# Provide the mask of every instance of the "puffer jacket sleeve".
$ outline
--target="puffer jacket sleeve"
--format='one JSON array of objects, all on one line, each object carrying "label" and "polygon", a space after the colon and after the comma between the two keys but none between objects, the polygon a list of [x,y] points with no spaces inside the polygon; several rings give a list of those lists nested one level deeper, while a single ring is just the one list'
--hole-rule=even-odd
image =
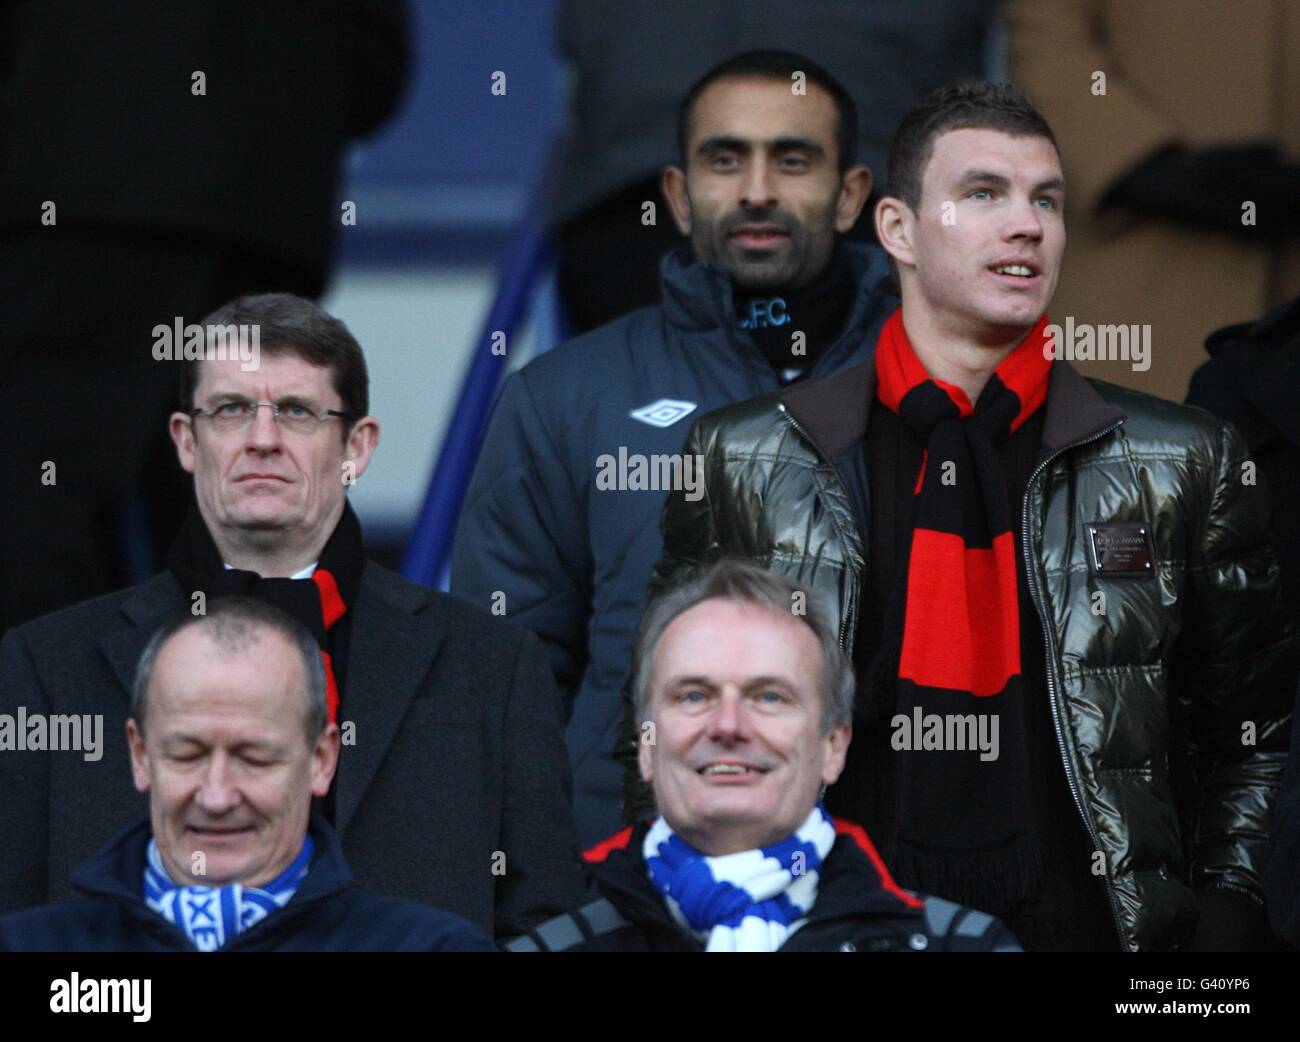
[{"label": "puffer jacket sleeve", "polygon": [[1212,494],[1207,495],[1208,512],[1188,562],[1191,591],[1178,658],[1183,672],[1180,688],[1191,727],[1200,800],[1193,855],[1193,881],[1199,890],[1227,889],[1262,905],[1261,871],[1270,825],[1270,815],[1286,762],[1295,679],[1294,638],[1279,599],[1279,569],[1268,541],[1262,489],[1256,486],[1245,442],[1230,424],[1218,428]]},{"label": "puffer jacket sleeve", "polygon": [[586,512],[564,455],[553,439],[526,368],[508,377],[494,410],[455,535],[450,592],[533,631],[542,642],[564,700],[566,721],[587,661],[587,621],[590,610]]},{"label": "puffer jacket sleeve", "polygon": [[[711,563],[721,552],[717,536],[716,501],[710,490],[714,478],[720,474],[721,460],[712,457],[707,446],[717,442],[708,432],[712,429],[705,416],[693,425],[684,445],[682,454],[702,459],[704,468],[703,494],[692,502],[684,489],[675,489],[669,493],[661,515],[662,552],[652,574],[646,599],[647,605],[663,592],[684,582]],[[654,816],[655,811],[652,792],[641,778],[637,757],[640,729],[634,713],[630,672],[622,691],[623,710],[616,755],[623,767],[623,813],[625,822],[636,822]]]},{"label": "puffer jacket sleeve", "polygon": [[666,501],[660,520],[663,549],[652,575],[646,600],[647,604],[664,592],[688,580],[719,557],[722,551],[719,543],[714,482],[721,479],[721,460],[715,458],[710,450],[717,440],[711,434],[711,424],[697,422],[691,429],[683,449],[684,454],[702,460],[704,469],[703,492],[695,501],[691,501],[684,490],[673,490]]}]

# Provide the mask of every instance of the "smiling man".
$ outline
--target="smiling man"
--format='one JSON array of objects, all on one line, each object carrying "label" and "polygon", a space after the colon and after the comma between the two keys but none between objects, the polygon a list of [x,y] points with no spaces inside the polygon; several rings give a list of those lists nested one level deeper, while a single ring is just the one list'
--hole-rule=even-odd
[{"label": "smiling man", "polygon": [[[459,522],[452,561],[451,591],[485,608],[497,606],[542,638],[571,716],[567,736],[575,771],[575,809],[583,843],[596,842],[619,824],[620,775],[614,753],[620,718],[620,696],[651,571],[662,547],[655,524],[667,490],[632,480],[610,489],[601,460],[629,458],[678,461],[677,473],[697,474],[680,453],[689,418],[803,379],[828,375],[862,360],[895,302],[884,255],[876,248],[843,242],[871,193],[871,172],[856,162],[857,106],[841,85],[809,57],[782,51],[753,51],[737,55],[704,74],[683,96],[677,121],[681,161],[663,170],[661,186],[674,222],[691,246],[665,255],[661,267],[662,304],[637,311],[560,346],[508,377],[498,400]],[[627,228],[629,240],[643,232],[639,222]],[[648,219],[669,220],[663,209]]]},{"label": "smiling man", "polygon": [[[102,715],[109,730],[124,726],[134,664],[154,628],[179,611],[203,614],[209,601],[223,595],[246,595],[280,607],[312,633],[325,668],[329,720],[343,731],[339,768],[319,802],[363,888],[457,911],[487,933],[512,933],[566,905],[581,885],[559,700],[543,653],[533,636],[443,594],[410,583],[367,559],[359,521],[346,492],[365,472],[379,442],[379,423],[369,412],[368,378],[362,350],[344,324],[301,297],[273,294],[238,299],[209,316],[203,325],[257,328],[261,350],[255,368],[230,356],[183,363],[179,406],[169,423],[180,463],[194,478],[194,503],[163,573],[137,587],[42,618],[8,633],[0,650],[0,708],[25,706],[30,713],[71,710]],[[0,908],[17,908],[68,897],[69,873],[140,809],[110,748],[99,770],[78,769],[59,758],[26,754],[0,757],[0,833]]]},{"label": "smiling man", "polygon": [[894,883],[862,828],[830,817],[819,801],[821,792],[838,778],[850,743],[854,679],[827,614],[807,588],[742,562],[725,561],[656,602],[642,621],[633,680],[643,735],[639,769],[654,791],[660,812],[656,819],[622,831],[587,853],[594,895],[585,905],[506,945],[509,950],[642,951],[864,951],[1019,950],[1006,928],[986,914],[903,891]]},{"label": "smiling man", "polygon": [[326,794],[339,759],[339,727],[328,719],[326,672],[314,639],[305,627],[266,602],[241,596],[215,599],[206,615],[182,615],[159,630],[144,650],[135,678],[127,734],[135,787],[150,797],[149,820],[126,828],[73,876],[84,899],[0,918],[0,950],[108,951],[467,951],[492,951],[488,938],[459,917],[413,902],[365,896],[353,882],[334,830],[322,818],[310,816],[311,798]]},{"label": "smiling man", "polygon": [[[827,805],[871,830],[900,883],[1002,916],[1027,949],[1133,950],[1252,947],[1266,938],[1259,867],[1285,756],[1294,674],[1293,642],[1278,606],[1277,572],[1245,443],[1234,430],[1203,413],[1085,378],[1058,356],[1047,317],[1065,253],[1065,180],[1051,129],[1022,93],[1009,86],[963,81],[938,90],[908,114],[895,135],[875,227],[897,271],[903,304],[880,331],[870,362],[697,420],[684,451],[702,455],[707,490],[693,500],[671,493],[661,520],[664,550],[652,583],[657,596],[726,554],[738,555],[808,583],[830,606],[841,644],[858,667],[857,736]],[[946,737],[998,727],[998,755]],[[648,754],[631,734],[621,748],[630,782]],[[896,724],[929,720],[922,740]]]},{"label": "smiling man", "polygon": [[[806,288],[829,269],[838,234],[847,231],[870,192],[871,172],[846,160],[854,154],[851,125],[843,122],[841,89],[828,78],[814,78],[811,96],[798,90],[793,67],[788,77],[761,76],[756,60],[749,69],[735,59],[693,91],[679,132],[683,165],[664,168],[660,186],[679,230],[689,238],[696,258],[722,264],[736,289],[742,328],[756,329],[743,306],[746,300],[767,293],[781,308],[771,321],[778,326],[789,307],[785,295]],[[785,345],[779,360],[789,369],[802,359]]]}]

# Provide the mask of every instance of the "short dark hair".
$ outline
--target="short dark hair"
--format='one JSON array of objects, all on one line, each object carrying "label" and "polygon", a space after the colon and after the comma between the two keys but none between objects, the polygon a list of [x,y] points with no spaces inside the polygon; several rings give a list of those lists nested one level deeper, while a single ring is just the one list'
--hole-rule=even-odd
[{"label": "short dark hair", "polygon": [[820,644],[822,663],[820,681],[821,707],[820,730],[823,735],[851,721],[855,692],[853,665],[839,646],[838,632],[827,609],[809,587],[782,574],[757,566],[743,559],[726,557],[680,584],[663,591],[648,604],[642,616],[633,653],[631,683],[636,719],[639,724],[648,718],[653,693],[650,689],[655,651],[666,629],[680,616],[704,602],[716,599],[766,608],[778,614],[794,616],[808,626]]},{"label": "short dark hair", "polygon": [[207,606],[204,614],[179,613],[154,633],[139,658],[132,688],[129,715],[135,722],[140,734],[144,734],[148,694],[158,655],[169,640],[187,628],[201,625],[209,638],[225,652],[236,653],[245,650],[257,641],[257,629],[268,629],[281,635],[295,648],[302,662],[307,704],[304,713],[305,734],[309,744],[314,743],[328,723],[327,684],[322,656],[315,639],[303,624],[283,610],[267,602],[244,596],[226,596],[213,599]]},{"label": "short dark hair", "polygon": [[885,194],[902,200],[914,210],[919,207],[924,169],[932,154],[935,139],[942,134],[957,129],[992,129],[1016,136],[1041,136],[1058,147],[1049,123],[1035,108],[1026,94],[1010,84],[962,79],[944,85],[932,91],[907,113],[893,136],[886,165]]},{"label": "short dark hair", "polygon": [[857,107],[851,95],[825,68],[805,56],[785,50],[749,50],[735,55],[710,69],[694,84],[678,106],[678,140],[682,166],[685,170],[689,158],[687,153],[690,127],[696,102],[705,89],[718,80],[730,78],[753,78],[777,80],[790,84],[795,73],[802,73],[807,82],[815,84],[827,92],[834,101],[839,116],[836,137],[838,153],[838,169],[842,173],[856,162],[858,125]]},{"label": "short dark hair", "polygon": [[[312,364],[329,368],[333,385],[352,421],[341,424],[346,436],[353,422],[369,414],[369,379],[363,352],[346,325],[310,300],[286,292],[242,296],[219,307],[203,320],[203,326],[255,325],[259,327],[259,351],[268,354],[293,354]],[[180,366],[179,403],[182,412],[194,409],[194,396],[199,382],[201,361],[186,361]]]}]

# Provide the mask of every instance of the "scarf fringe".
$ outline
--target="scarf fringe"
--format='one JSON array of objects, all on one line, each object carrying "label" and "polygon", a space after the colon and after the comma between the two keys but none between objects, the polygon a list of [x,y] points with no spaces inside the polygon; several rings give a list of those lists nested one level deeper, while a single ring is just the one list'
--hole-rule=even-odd
[{"label": "scarf fringe", "polygon": [[895,879],[908,888],[1000,916],[1037,897],[1045,874],[1045,856],[1041,844],[1033,836],[1020,836],[1001,849],[964,851],[927,849],[904,839],[897,839],[886,861]]}]

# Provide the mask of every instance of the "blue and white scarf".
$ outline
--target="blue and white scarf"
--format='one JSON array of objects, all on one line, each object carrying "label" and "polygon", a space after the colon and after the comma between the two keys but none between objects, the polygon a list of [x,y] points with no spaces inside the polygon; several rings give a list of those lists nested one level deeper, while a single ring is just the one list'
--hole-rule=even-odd
[{"label": "blue and white scarf", "polygon": [[677,836],[661,816],[651,825],[642,847],[650,877],[676,920],[693,932],[709,951],[776,951],[804,922],[816,899],[821,865],[835,843],[835,827],[820,802],[794,834],[776,845],[716,857],[702,854]]},{"label": "blue and white scarf", "polygon": [[309,870],[314,848],[312,837],[306,836],[302,850],[288,868],[273,880],[260,887],[247,887],[237,883],[221,887],[179,886],[172,881],[165,868],[155,839],[149,841],[144,879],[144,898],[148,907],[181,929],[199,951],[216,951],[239,933],[249,928],[289,902]]}]

